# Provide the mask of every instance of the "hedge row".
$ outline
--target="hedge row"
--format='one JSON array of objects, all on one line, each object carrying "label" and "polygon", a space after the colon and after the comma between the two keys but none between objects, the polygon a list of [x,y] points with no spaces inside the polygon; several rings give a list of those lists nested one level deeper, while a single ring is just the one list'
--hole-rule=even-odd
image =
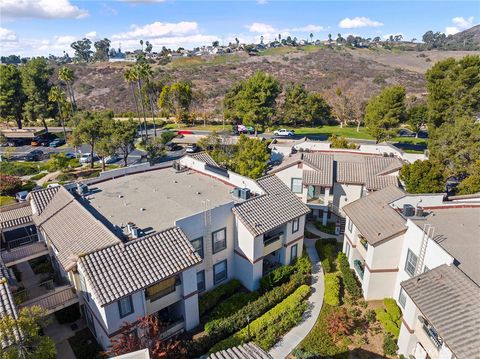
[{"label": "hedge row", "polygon": [[250,302],[256,300],[260,295],[260,293],[256,291],[252,292],[241,292],[235,294],[223,301],[208,314],[209,321],[229,316],[235,313]]},{"label": "hedge row", "polygon": [[311,268],[311,264],[308,256],[305,251],[303,256],[297,259],[294,264],[290,265],[282,266],[275,269],[260,279],[260,290],[262,293],[272,289],[273,288],[288,281],[293,273],[300,272],[305,274],[310,272]]},{"label": "hedge row", "polygon": [[385,330],[389,333],[396,339],[398,339],[401,323],[401,313],[400,309],[393,298],[385,298],[384,303],[385,309],[381,308],[378,308],[375,310],[376,318],[381,324]]},{"label": "hedge row", "polygon": [[334,265],[335,263],[336,255],[338,251],[338,244],[335,238],[327,238],[325,239],[323,238],[316,241],[315,246],[319,257],[321,261],[322,266],[324,273],[330,273],[335,271]]},{"label": "hedge row", "polygon": [[250,325],[237,332],[232,336],[218,343],[210,349],[211,354],[212,353],[230,348],[252,340],[265,350],[267,350],[273,346],[284,333],[300,322],[303,313],[307,308],[307,303],[304,299],[310,294],[310,287],[306,285],[301,285],[296,291],[263,315],[250,323]]},{"label": "hedge row", "polygon": [[360,297],[361,293],[360,287],[355,277],[353,272],[350,268],[347,257],[343,252],[339,252],[338,257],[338,261],[343,278],[343,283],[347,292],[354,298]]},{"label": "hedge row", "polygon": [[234,294],[241,286],[240,280],[234,279],[227,283],[223,284],[212,290],[202,295],[199,300],[199,313],[201,317],[207,312],[213,308],[222,300]]},{"label": "hedge row", "polygon": [[288,282],[274,288],[270,291],[265,293],[255,300],[246,305],[235,313],[227,317],[211,321],[205,325],[205,330],[208,334],[196,340],[191,341],[187,343],[187,351],[190,357],[198,357],[206,353],[212,346],[236,332],[240,330],[246,326],[248,322],[248,318],[254,320],[279,303],[291,294],[300,286],[307,283],[309,276],[299,272],[293,274]]},{"label": "hedge row", "polygon": [[335,306],[340,306],[340,279],[337,274],[332,273],[328,273],[324,275],[325,281],[325,291],[324,300],[328,305]]}]

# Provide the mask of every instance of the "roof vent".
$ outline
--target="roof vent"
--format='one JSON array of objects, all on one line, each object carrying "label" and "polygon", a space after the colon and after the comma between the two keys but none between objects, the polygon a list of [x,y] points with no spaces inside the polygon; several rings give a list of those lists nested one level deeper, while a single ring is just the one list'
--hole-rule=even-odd
[{"label": "roof vent", "polygon": [[202,193],[199,191],[197,191],[196,194],[199,195]]},{"label": "roof vent", "polygon": [[140,208],[141,213],[142,212],[145,211],[145,208],[141,207],[143,208]]}]

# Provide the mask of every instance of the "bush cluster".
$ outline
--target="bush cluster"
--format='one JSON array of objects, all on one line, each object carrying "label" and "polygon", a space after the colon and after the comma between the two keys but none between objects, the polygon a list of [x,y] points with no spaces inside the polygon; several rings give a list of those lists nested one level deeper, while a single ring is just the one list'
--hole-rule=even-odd
[{"label": "bush cluster", "polygon": [[208,334],[196,340],[192,341],[186,343],[186,347],[190,357],[198,357],[206,353],[212,346],[236,332],[240,330],[246,326],[248,322],[248,317],[252,321],[260,316],[290,295],[300,286],[307,283],[309,276],[298,271],[291,276],[289,281],[263,294],[254,301],[250,302],[242,308],[230,316],[211,321],[205,325],[205,330]]},{"label": "bush cluster", "polygon": [[338,257],[338,261],[343,278],[343,283],[347,292],[354,298],[360,297],[361,293],[360,287],[355,277],[353,272],[350,268],[347,257],[343,252],[339,252]]},{"label": "bush cluster", "polygon": [[401,323],[401,313],[400,309],[393,298],[385,298],[384,303],[385,309],[381,308],[378,308],[375,310],[376,318],[381,324],[385,330],[393,336],[393,338],[397,339],[399,335]]},{"label": "bush cluster", "polygon": [[260,296],[259,292],[256,291],[252,292],[241,292],[235,294],[223,301],[210,312],[208,316],[210,321],[220,318],[229,316],[235,313],[250,302],[255,300]]},{"label": "bush cluster", "polygon": [[248,341],[252,340],[265,350],[267,350],[275,344],[278,338],[298,323],[301,320],[303,312],[307,309],[307,303],[304,299],[310,294],[310,288],[306,285],[302,285],[284,300],[255,320],[251,322],[249,326],[245,327],[230,337],[218,343],[211,348],[210,352],[215,352],[236,346]]},{"label": "bush cluster", "polygon": [[324,275],[325,281],[325,293],[324,300],[328,305],[335,306],[340,306],[340,279],[337,274],[332,273],[328,273]]},{"label": "bush cluster", "polygon": [[385,355],[393,356],[397,353],[398,347],[396,341],[392,336],[388,334],[384,334],[383,339],[383,351]]},{"label": "bush cluster", "polygon": [[323,239],[323,238],[316,241],[315,246],[319,257],[321,261],[322,266],[324,273],[328,273],[336,271],[334,267],[336,255],[339,250],[338,243],[335,238],[331,238]]},{"label": "bush cluster", "polygon": [[311,269],[311,264],[308,256],[304,250],[304,255],[296,260],[294,264],[280,267],[275,269],[260,279],[260,291],[265,292],[275,287],[288,281],[293,273],[297,273],[299,272],[305,274],[309,273]]},{"label": "bush cluster", "polygon": [[41,171],[46,169],[45,163],[39,162],[10,162],[2,161],[0,164],[0,172],[6,174],[16,176],[24,176],[37,174]]},{"label": "bush cluster", "polygon": [[233,295],[241,286],[240,280],[234,279],[227,283],[223,284],[201,296],[199,300],[199,312],[200,316],[204,315],[207,312],[212,309],[222,300]]},{"label": "bush cluster", "polygon": [[328,234],[335,235],[336,223],[330,222],[326,224],[328,225],[323,225],[321,222],[317,221],[314,224],[317,229],[323,232]]},{"label": "bush cluster", "polygon": [[22,181],[20,178],[0,173],[0,195],[4,196],[7,195],[13,195],[20,190],[22,185]]}]

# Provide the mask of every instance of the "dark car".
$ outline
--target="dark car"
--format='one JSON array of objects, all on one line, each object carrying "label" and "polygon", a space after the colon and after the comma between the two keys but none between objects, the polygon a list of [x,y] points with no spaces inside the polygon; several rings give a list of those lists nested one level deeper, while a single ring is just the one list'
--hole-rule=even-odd
[{"label": "dark car", "polygon": [[39,141],[39,143],[40,145],[45,147],[49,146],[49,145],[52,140],[48,138],[41,138]]},{"label": "dark car", "polygon": [[172,143],[170,142],[165,145],[165,149],[168,151],[179,151],[183,149],[183,147],[175,143]]},{"label": "dark car", "polygon": [[7,145],[10,147],[14,147],[23,146],[25,143],[25,141],[20,139],[10,139],[9,141],[8,139]]},{"label": "dark car", "polygon": [[50,142],[49,146],[52,147],[59,147],[65,144],[66,143],[65,140],[57,138],[57,139],[54,140]]},{"label": "dark car", "polygon": [[25,156],[25,160],[28,161],[38,161],[42,160],[44,155],[43,151],[39,150],[34,150],[32,151],[26,155]]}]

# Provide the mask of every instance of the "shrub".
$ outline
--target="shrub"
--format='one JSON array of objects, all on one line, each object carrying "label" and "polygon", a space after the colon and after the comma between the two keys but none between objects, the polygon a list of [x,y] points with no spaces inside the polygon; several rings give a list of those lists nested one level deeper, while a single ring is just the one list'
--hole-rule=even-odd
[{"label": "shrub", "polygon": [[249,340],[253,340],[266,351],[273,346],[280,336],[286,332],[300,321],[303,313],[307,307],[307,303],[304,299],[310,294],[310,288],[306,285],[302,285],[292,294],[267,312],[250,323],[250,325],[237,332],[232,336],[218,343],[211,348],[210,352],[215,352],[239,345]]},{"label": "shrub", "polygon": [[208,311],[215,307],[220,301],[230,296],[236,292],[241,286],[240,280],[233,279],[227,283],[223,284],[212,290],[204,294],[199,300],[199,312],[200,316],[204,315]]},{"label": "shrub", "polygon": [[46,172],[42,172],[42,173],[37,174],[29,178],[32,180],[35,181],[40,179],[47,175],[47,173]]},{"label": "shrub", "polygon": [[216,319],[229,316],[235,313],[243,307],[250,302],[255,300],[259,297],[260,293],[256,292],[245,292],[237,293],[233,295],[229,298],[223,301],[216,307],[212,310],[209,316],[210,321]]},{"label": "shrub", "polygon": [[393,337],[387,334],[384,334],[383,341],[383,350],[385,355],[387,355],[391,356],[395,355],[398,349],[397,343]]},{"label": "shrub", "polygon": [[329,274],[325,274],[325,294],[324,299],[326,304],[333,306],[340,306],[340,281],[337,275],[332,273],[327,273]]},{"label": "shrub", "polygon": [[304,250],[304,255],[296,260],[294,264],[280,267],[275,269],[260,279],[260,291],[265,292],[275,287],[288,281],[292,274],[299,272],[305,274],[310,273],[311,269],[311,264],[308,256]]},{"label": "shrub", "polygon": [[321,262],[324,273],[330,273],[332,272],[332,268],[330,263],[331,263],[329,258],[326,258],[321,261]]},{"label": "shrub", "polygon": [[14,176],[22,176],[33,175],[38,173],[46,168],[45,164],[40,162],[10,162],[2,161],[0,164],[0,172],[6,174]]},{"label": "shrub", "polygon": [[0,173],[0,195],[4,196],[7,195],[13,195],[20,190],[22,185],[22,181],[20,178],[13,176]]},{"label": "shrub", "polygon": [[393,298],[385,298],[383,302],[385,307],[386,312],[388,313],[394,322],[398,322],[400,320],[401,316],[401,311],[396,302]]},{"label": "shrub", "polygon": [[365,319],[371,324],[375,322],[376,318],[376,314],[374,310],[370,309],[368,309],[365,315]]},{"label": "shrub", "polygon": [[354,298],[359,298],[361,294],[360,287],[352,271],[349,266],[348,260],[344,253],[340,252],[338,255],[338,261],[343,278],[343,282],[346,289],[349,294]]},{"label": "shrub", "polygon": [[14,197],[10,196],[0,196],[0,206],[16,203],[16,201]]},{"label": "shrub", "polygon": [[394,322],[390,316],[385,310],[381,308],[377,308],[375,311],[376,317],[376,319],[380,322],[384,329],[386,331],[392,335],[396,338],[398,338],[400,329],[398,325]]},{"label": "shrub", "polygon": [[317,221],[314,224],[317,229],[325,233],[335,235],[335,231],[336,223],[330,222],[326,224],[328,225],[323,225],[321,222]]}]

